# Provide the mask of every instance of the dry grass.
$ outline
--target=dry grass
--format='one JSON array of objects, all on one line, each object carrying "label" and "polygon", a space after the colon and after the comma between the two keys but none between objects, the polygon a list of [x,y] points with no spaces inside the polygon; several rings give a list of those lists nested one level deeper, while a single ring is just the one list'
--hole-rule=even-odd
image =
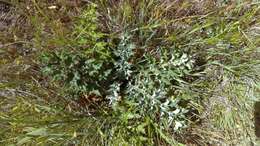
[{"label": "dry grass", "polygon": [[[199,119],[191,122],[188,128],[180,134],[173,134],[177,141],[189,145],[256,145],[253,121],[253,103],[259,99],[259,42],[259,4],[248,1],[241,3],[234,1],[225,4],[211,0],[200,2],[196,0],[192,1],[150,0],[152,1],[138,0],[98,0],[94,1],[98,6],[98,13],[100,24],[100,29],[112,38],[116,38],[126,30],[133,32],[135,44],[140,48],[151,51],[159,45],[171,46],[173,44],[190,52],[197,60],[197,68],[200,72],[185,89],[183,96],[193,101],[192,105],[196,108]],[[78,110],[76,101],[68,100],[57,84],[49,82],[48,78],[42,76],[40,69],[42,65],[38,62],[38,57],[43,51],[56,49],[66,45],[75,21],[86,3],[70,1],[33,1],[17,4],[17,14],[27,17],[22,26],[14,25],[4,32],[0,32],[0,117],[0,143],[6,144],[49,145],[80,145],[84,143],[88,145],[102,145],[129,144],[123,137],[118,137],[116,141],[111,141],[109,130],[111,127],[125,134],[125,129],[120,129],[119,124],[102,111],[95,116],[90,116],[85,112]],[[164,138],[158,138],[157,145],[167,145],[167,138],[169,133],[163,133]],[[210,37],[206,34],[214,31]],[[51,5],[58,8],[50,9]],[[221,41],[223,44],[216,43]]]}]

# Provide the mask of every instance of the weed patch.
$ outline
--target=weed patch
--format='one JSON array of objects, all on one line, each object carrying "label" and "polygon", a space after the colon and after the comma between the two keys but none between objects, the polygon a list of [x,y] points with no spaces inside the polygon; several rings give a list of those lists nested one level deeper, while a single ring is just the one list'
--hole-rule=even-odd
[{"label": "weed patch", "polygon": [[[2,109],[8,112],[0,112],[1,121],[6,129],[2,134],[11,133],[2,137],[1,142],[12,144],[35,144],[78,145],[82,144],[91,145],[178,145],[189,144],[202,145],[243,144],[247,145],[254,143],[252,120],[252,105],[257,99],[259,75],[259,42],[257,29],[259,24],[259,4],[252,2],[219,2],[206,1],[199,3],[195,1],[169,1],[153,0],[149,1],[111,0],[98,0],[88,2],[62,3],[62,1],[45,2],[38,2],[34,1],[26,3],[27,9],[25,13],[33,30],[30,34],[31,42],[21,47],[34,47],[36,52],[31,51],[24,55],[17,53],[11,58],[7,58],[4,50],[5,59],[1,61],[1,73],[7,82],[0,83],[0,89],[6,90],[4,96],[2,105],[8,104],[8,96],[11,91],[17,98],[9,106]],[[24,74],[25,86],[10,82],[11,75],[4,72],[5,68],[14,63],[18,64],[17,81],[21,81]],[[59,12],[65,16],[56,15]],[[35,119],[35,123],[30,122]]]}]

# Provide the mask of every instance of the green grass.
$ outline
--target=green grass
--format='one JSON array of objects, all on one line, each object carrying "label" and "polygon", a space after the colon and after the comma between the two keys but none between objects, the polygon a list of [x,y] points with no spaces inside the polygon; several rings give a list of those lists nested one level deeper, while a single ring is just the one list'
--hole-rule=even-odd
[{"label": "green grass", "polygon": [[[68,2],[62,1],[37,1],[25,2],[11,1],[17,5],[17,11],[27,18],[24,27],[14,27],[0,35],[0,43],[5,44],[0,51],[0,143],[4,145],[192,145],[257,145],[254,133],[253,108],[254,103],[259,100],[259,77],[260,65],[259,43],[260,6],[259,2],[241,2],[237,1],[213,3],[209,0],[199,3],[192,1],[175,2],[154,0],[147,1],[115,0],[108,1],[98,0],[71,6]],[[95,71],[94,76],[86,73],[77,63],[91,60],[93,64],[88,71]],[[86,82],[79,84],[70,78],[71,73],[80,72],[79,80]],[[156,96],[161,97],[168,96],[163,100],[158,100],[152,94],[157,88],[168,93],[161,92]],[[171,68],[171,61],[177,63],[185,60],[178,67]],[[162,113],[167,115],[175,112],[174,118],[165,116],[160,117]],[[112,76],[105,73],[110,69],[116,70]],[[117,89],[127,79],[127,87]],[[180,129],[176,129],[176,123],[181,123]],[[56,6],[60,9],[50,9],[49,6]],[[89,78],[97,80],[98,84],[94,83]]]}]

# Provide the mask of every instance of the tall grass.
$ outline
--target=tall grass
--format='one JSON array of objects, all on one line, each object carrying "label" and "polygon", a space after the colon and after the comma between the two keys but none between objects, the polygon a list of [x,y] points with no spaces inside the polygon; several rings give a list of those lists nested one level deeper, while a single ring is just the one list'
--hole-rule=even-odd
[{"label": "tall grass", "polygon": [[[23,145],[185,145],[226,145],[244,145],[255,144],[252,116],[254,102],[258,100],[259,88],[259,41],[258,37],[259,17],[259,3],[247,1],[243,2],[215,2],[208,0],[202,2],[192,1],[141,0],[137,1],[124,0],[114,1],[97,0],[84,3],[76,3],[71,6],[68,2],[60,1],[34,1],[17,4],[24,13],[30,23],[30,29],[26,30],[30,40],[20,35],[18,39],[24,42],[22,48],[30,47],[38,50],[23,54],[15,51],[13,57],[9,57],[8,47],[3,47],[2,58],[0,62],[1,71],[0,86],[1,106],[0,111],[0,142],[4,144]],[[14,38],[15,44],[18,36],[10,34]]]}]

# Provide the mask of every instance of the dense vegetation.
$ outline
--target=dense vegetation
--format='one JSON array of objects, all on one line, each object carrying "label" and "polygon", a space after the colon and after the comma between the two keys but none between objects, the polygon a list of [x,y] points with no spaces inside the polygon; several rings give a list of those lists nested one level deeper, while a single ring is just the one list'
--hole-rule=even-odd
[{"label": "dense vegetation", "polygon": [[256,1],[217,1],[207,0],[203,1],[137,0],[95,0],[91,1],[45,0],[39,1],[33,0],[20,2],[13,0],[6,8],[11,20],[4,19],[6,24],[10,23],[0,34],[0,98],[0,143],[7,145],[252,145],[256,144],[252,117],[254,101],[259,100],[259,73],[260,69],[259,38],[260,3]]}]

